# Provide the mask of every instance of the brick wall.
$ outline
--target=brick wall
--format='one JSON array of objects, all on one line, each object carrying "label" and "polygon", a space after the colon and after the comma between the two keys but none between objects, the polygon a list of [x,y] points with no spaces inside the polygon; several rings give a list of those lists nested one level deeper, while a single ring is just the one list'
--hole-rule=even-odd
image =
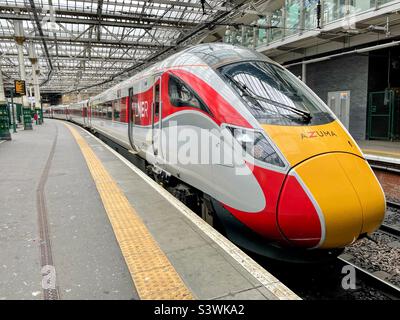
[{"label": "brick wall", "polygon": [[[307,84],[326,104],[327,100],[328,92],[337,91],[345,91],[349,90],[351,98],[350,103],[350,113],[349,130],[355,139],[365,139],[367,119],[368,85],[368,56],[360,56],[354,56],[342,57],[317,63],[307,65]],[[297,76],[301,75],[301,66],[295,66],[288,69]]]}]

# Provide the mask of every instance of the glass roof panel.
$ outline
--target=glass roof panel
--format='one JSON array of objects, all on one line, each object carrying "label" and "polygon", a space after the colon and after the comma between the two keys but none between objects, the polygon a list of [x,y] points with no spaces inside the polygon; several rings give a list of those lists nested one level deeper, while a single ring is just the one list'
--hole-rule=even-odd
[{"label": "glass roof panel", "polygon": [[[40,71],[41,90],[50,91],[55,88],[63,92],[78,88],[81,89],[101,82],[108,81],[103,87],[105,88],[115,82],[114,77],[121,79],[128,76],[126,69],[133,69],[137,63],[151,61],[153,57],[164,50],[173,48],[177,39],[194,31],[199,24],[213,19],[222,12],[228,11],[223,6],[226,1],[207,0],[204,13],[200,0],[151,0],[147,1],[125,0],[33,0],[34,6],[27,0],[0,0],[0,64],[7,83],[10,84],[12,79],[18,79],[18,51],[14,33],[14,24],[21,24],[24,32],[23,47],[27,76],[30,80],[31,64],[28,58],[29,45],[35,45]],[[130,75],[135,71],[129,71]]]}]

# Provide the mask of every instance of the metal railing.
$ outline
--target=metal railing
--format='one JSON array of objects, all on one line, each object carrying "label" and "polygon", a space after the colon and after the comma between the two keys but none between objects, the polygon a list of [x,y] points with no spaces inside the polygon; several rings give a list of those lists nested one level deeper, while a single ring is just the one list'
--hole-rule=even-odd
[{"label": "metal railing", "polygon": [[274,6],[268,7],[261,12],[257,19],[246,25],[231,26],[227,26],[223,41],[227,43],[238,44],[252,48],[258,48],[286,38],[290,36],[303,34],[304,32],[322,29],[331,23],[339,21],[343,21],[343,27],[351,28],[356,15],[372,9],[378,9],[389,3],[396,3],[396,0],[290,0],[283,0],[281,1],[274,1]]}]

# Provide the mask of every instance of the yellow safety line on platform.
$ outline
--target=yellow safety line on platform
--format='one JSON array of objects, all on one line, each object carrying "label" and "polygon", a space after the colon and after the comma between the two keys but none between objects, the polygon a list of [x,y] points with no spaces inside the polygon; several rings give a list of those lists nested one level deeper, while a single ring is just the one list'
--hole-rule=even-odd
[{"label": "yellow safety line on platform", "polygon": [[179,300],[184,299],[194,299],[193,295],[184,283],[166,256],[162,251],[122,191],[100,161],[86,141],[82,137],[75,128],[70,125],[65,124],[71,132],[78,144],[86,161],[99,193],[125,260],[134,282],[138,293],[141,299],[152,299],[156,300],[173,299]]},{"label": "yellow safety line on platform", "polygon": [[363,153],[368,154],[375,154],[386,155],[400,157],[400,153],[384,151],[371,149],[362,149]]}]

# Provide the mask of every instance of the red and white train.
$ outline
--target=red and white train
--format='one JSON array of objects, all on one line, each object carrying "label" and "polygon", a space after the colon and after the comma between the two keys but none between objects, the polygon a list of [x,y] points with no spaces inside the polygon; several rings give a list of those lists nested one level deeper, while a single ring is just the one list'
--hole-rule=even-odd
[{"label": "red and white train", "polygon": [[[233,242],[251,251],[281,259],[298,260],[314,260],[336,255],[347,245],[376,230],[382,222],[385,214],[385,197],[380,185],[357,144],[340,122],[320,98],[290,72],[265,56],[248,49],[224,44],[204,44],[191,47],[160,62],[96,96],[76,104],[52,107],[46,114],[51,117],[69,120],[101,133],[139,156],[150,172],[184,202],[193,202],[199,205],[204,219],[219,226]],[[181,161],[181,156],[189,153],[214,154],[222,151],[223,156],[214,161]],[[208,132],[206,149],[203,139],[200,144],[189,140],[182,141],[176,137],[187,136],[187,131],[199,137]],[[227,153],[233,155],[232,163],[221,160]]]}]

